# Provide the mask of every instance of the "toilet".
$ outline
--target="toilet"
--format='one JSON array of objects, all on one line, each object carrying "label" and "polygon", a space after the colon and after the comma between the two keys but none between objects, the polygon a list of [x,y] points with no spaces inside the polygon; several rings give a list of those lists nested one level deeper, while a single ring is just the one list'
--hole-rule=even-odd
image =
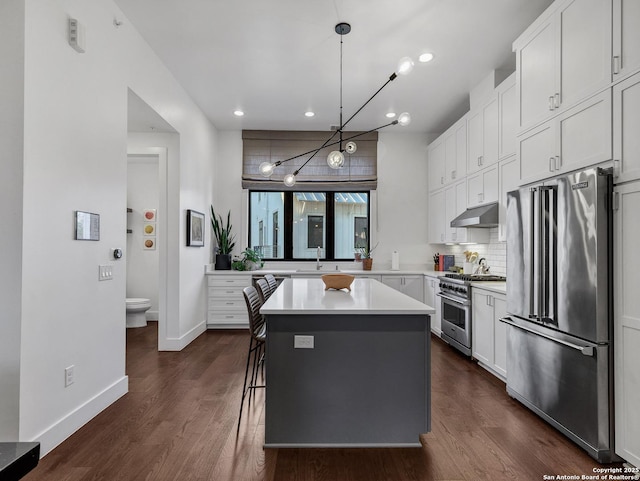
[{"label": "toilet", "polygon": [[126,328],[147,327],[147,322],[145,312],[151,308],[151,303],[150,299],[142,298],[126,298]]}]

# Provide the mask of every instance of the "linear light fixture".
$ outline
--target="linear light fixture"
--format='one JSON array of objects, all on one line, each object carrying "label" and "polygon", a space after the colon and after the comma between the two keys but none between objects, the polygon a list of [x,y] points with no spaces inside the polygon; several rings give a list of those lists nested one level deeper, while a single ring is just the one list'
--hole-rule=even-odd
[{"label": "linear light fixture", "polygon": [[[391,82],[396,79],[398,75],[407,75],[413,69],[414,63],[410,57],[404,57],[399,61],[398,68],[378,90],[347,120],[343,123],[342,89],[343,53],[343,36],[348,34],[351,30],[350,24],[342,22],[335,25],[335,31],[340,37],[340,105],[339,109],[340,125],[328,139],[318,148],[286,159],[273,162],[264,162],[259,165],[259,172],[266,177],[270,177],[278,166],[295,159],[305,156],[310,155],[308,159],[295,171],[284,176],[284,184],[289,187],[295,185],[297,175],[316,155],[321,149],[338,145],[338,149],[330,152],[327,158],[328,166],[334,169],[340,169],[344,164],[344,153],[351,155],[357,151],[357,144],[353,139],[379,130],[392,125],[407,126],[411,120],[410,114],[406,112],[401,113],[398,118],[389,123],[343,139],[344,130],[351,120],[357,116],[359,112]],[[338,140],[334,141],[337,134]]]}]

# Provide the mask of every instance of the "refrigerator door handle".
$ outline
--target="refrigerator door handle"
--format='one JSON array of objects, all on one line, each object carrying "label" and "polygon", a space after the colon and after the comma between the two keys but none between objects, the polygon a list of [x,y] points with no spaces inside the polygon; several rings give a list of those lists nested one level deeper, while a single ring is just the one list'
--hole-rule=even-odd
[{"label": "refrigerator door handle", "polygon": [[535,232],[535,201],[537,188],[533,187],[530,190],[530,216],[529,220],[530,224],[530,264],[529,301],[529,318],[533,319],[537,319],[537,315],[535,311],[536,306],[535,301],[535,262],[537,252],[535,240],[536,239]]},{"label": "refrigerator door handle", "polygon": [[546,188],[540,187],[538,191],[538,214],[536,219],[538,226],[537,262],[538,266],[537,305],[537,315],[539,319],[545,317],[544,308],[544,301],[545,275],[546,270],[545,266],[547,247],[547,238],[545,226],[546,218],[546,206],[545,202],[546,198]]},{"label": "refrigerator door handle", "polygon": [[512,321],[509,317],[499,319],[499,321],[537,336],[539,336],[554,342],[576,350],[580,352],[586,356],[593,357],[595,354],[595,350],[593,346],[582,346],[571,343],[537,331],[520,325]]},{"label": "refrigerator door handle", "polygon": [[554,247],[556,242],[554,225],[555,221],[555,196],[556,192],[554,188],[549,186],[541,187],[540,194],[540,243],[541,247],[540,254],[540,270],[539,279],[542,287],[539,293],[539,300],[541,308],[539,313],[539,317],[546,320],[555,319],[552,311],[555,306],[553,300],[553,293],[555,286],[555,277],[556,273],[555,264],[555,256]]}]

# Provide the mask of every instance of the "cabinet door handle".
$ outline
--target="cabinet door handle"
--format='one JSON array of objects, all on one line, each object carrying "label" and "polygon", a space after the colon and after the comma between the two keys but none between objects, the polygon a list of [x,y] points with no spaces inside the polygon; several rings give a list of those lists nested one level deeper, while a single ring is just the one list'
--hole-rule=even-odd
[{"label": "cabinet door handle", "polygon": [[556,93],[554,97],[554,105],[556,109],[560,107],[560,94],[558,93]]},{"label": "cabinet door handle", "polygon": [[441,185],[444,184],[444,178],[445,177],[441,176]]},{"label": "cabinet door handle", "polygon": [[612,70],[613,74],[619,74],[620,72],[620,56],[613,56],[612,61]]},{"label": "cabinet door handle", "polygon": [[554,96],[550,96],[548,100],[548,107],[550,111],[553,111],[555,109],[554,102]]},{"label": "cabinet door handle", "polygon": [[456,179],[456,172],[458,171],[454,170],[453,170],[451,174],[451,176],[452,180]]},{"label": "cabinet door handle", "polygon": [[483,200],[483,193],[479,193],[478,196],[478,201],[480,204]]},{"label": "cabinet door handle", "polygon": [[561,156],[556,156],[555,159],[556,170],[560,170],[562,166]]},{"label": "cabinet door handle", "polygon": [[549,160],[549,171],[552,172],[555,170],[555,157],[550,157]]}]

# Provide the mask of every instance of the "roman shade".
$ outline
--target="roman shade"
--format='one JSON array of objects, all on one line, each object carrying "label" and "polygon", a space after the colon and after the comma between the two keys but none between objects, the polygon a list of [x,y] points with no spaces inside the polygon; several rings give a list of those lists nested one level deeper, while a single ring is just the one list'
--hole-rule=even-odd
[{"label": "roman shade", "polygon": [[[321,149],[309,163],[297,174],[295,186],[289,188],[284,185],[283,179],[286,174],[293,172],[304,164],[311,154],[289,161],[277,167],[269,179],[259,173],[259,165],[263,162],[277,162],[318,148],[331,136],[332,132],[306,131],[282,131],[244,130],[242,134],[243,142],[243,164],[242,185],[244,189],[276,191],[352,191],[375,190],[377,186],[377,132],[368,133],[354,139],[358,147],[353,155],[345,154],[345,165],[340,169],[332,169],[327,165],[326,158],[331,151],[338,149],[338,145]],[[360,132],[343,132],[343,140],[356,135]],[[338,135],[333,139],[338,140]]]}]

